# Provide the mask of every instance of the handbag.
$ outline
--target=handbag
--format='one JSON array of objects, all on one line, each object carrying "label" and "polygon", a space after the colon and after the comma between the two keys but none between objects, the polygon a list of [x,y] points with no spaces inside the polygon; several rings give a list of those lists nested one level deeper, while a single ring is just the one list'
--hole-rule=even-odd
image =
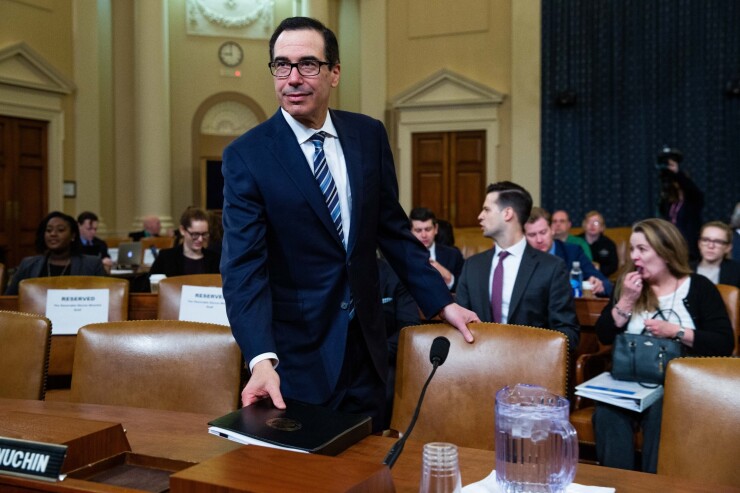
[{"label": "handbag", "polygon": [[[645,333],[644,328],[642,334],[636,334],[623,332],[617,335],[614,343],[612,357],[612,377],[618,380],[632,381],[637,382],[644,387],[653,388],[664,383],[666,369],[669,361],[673,359],[684,355],[684,345],[677,339],[658,338]],[[658,315],[664,318],[659,311],[653,318]],[[644,384],[655,384],[650,386]]]}]

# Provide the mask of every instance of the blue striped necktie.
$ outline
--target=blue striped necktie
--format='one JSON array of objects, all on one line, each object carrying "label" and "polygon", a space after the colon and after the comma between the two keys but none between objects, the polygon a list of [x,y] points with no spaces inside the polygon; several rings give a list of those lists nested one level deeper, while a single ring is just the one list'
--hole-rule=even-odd
[{"label": "blue striped necktie", "polygon": [[314,145],[315,151],[313,159],[314,169],[314,175],[324,196],[327,206],[342,243],[344,243],[344,238],[340,206],[338,194],[336,186],[330,171],[328,167],[323,146],[326,135],[326,132],[317,132],[312,136],[310,140]]}]

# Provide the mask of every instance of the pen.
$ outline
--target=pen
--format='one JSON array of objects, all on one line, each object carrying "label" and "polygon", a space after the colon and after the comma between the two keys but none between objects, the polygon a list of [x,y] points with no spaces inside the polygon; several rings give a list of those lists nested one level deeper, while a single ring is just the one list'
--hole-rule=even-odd
[{"label": "pen", "polygon": [[609,392],[620,393],[629,395],[633,395],[636,393],[633,391],[626,390],[622,389],[610,388],[599,386],[591,385],[587,385],[584,387],[596,390],[609,391]]}]

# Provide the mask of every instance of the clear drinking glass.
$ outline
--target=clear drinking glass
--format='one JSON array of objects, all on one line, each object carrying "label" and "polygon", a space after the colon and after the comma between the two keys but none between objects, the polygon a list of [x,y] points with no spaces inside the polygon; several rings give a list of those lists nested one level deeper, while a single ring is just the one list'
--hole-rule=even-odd
[{"label": "clear drinking glass", "polygon": [[531,385],[518,384],[512,387],[505,387],[496,393],[495,416],[495,464],[497,483],[503,493],[563,493],[575,476],[578,459],[578,442],[575,430],[569,421],[569,401],[540,387]]},{"label": "clear drinking glass", "polygon": [[458,458],[458,453],[457,448],[454,444],[439,442],[432,442],[424,445],[423,451],[422,474],[419,493],[457,493],[461,492],[461,479]]}]

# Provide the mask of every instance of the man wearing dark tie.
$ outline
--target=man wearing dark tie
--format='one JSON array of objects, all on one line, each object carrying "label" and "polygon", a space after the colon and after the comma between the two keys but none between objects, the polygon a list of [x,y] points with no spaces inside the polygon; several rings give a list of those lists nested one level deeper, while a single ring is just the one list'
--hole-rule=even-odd
[{"label": "man wearing dark tie", "polygon": [[465,324],[477,320],[475,314],[456,305],[437,271],[428,264],[428,252],[411,236],[407,217],[399,204],[395,168],[383,123],[363,115],[328,109],[331,90],[339,85],[340,69],[338,46],[334,33],[313,18],[286,18],[271,36],[269,66],[280,108],[271,118],[240,137],[225,149],[223,159],[224,186],[222,275],[224,296],[232,330],[249,366],[251,377],[241,395],[244,406],[269,396],[276,407],[285,408],[283,396],[373,417],[374,429],[379,430],[383,422],[387,360],[386,332],[379,288],[376,246],[380,250],[428,317],[438,314],[458,329],[469,343],[474,339]]},{"label": "man wearing dark tie", "polygon": [[483,207],[478,219],[483,230],[483,235],[496,241],[494,248],[468,258],[464,264],[457,290],[457,302],[462,306],[473,310],[482,321],[524,325],[553,329],[563,332],[568,338],[570,350],[574,350],[578,345],[580,329],[577,320],[566,266],[562,259],[535,249],[528,245],[523,230],[532,209],[532,197],[523,187],[511,182],[504,181],[489,185]]},{"label": "man wearing dark tie", "polygon": [[108,251],[108,247],[106,242],[96,236],[99,219],[95,213],[86,210],[78,215],[77,220],[79,228],[81,244],[81,254],[96,256],[100,258],[106,270],[109,271],[112,266],[112,261]]}]

